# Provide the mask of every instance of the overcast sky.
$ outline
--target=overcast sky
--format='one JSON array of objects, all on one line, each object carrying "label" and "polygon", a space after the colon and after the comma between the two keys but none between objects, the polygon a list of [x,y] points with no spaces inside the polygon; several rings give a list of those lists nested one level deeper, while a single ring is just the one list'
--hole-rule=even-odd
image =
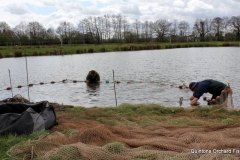
[{"label": "overcast sky", "polygon": [[76,27],[79,21],[90,16],[96,17],[106,15],[120,14],[127,17],[130,22],[137,19],[142,22],[149,21],[155,21],[159,19],[163,19],[171,21],[176,20],[179,22],[183,20],[189,23],[191,28],[192,27],[197,18],[205,19],[206,18],[212,19],[216,17],[222,17],[226,16],[230,18],[233,16],[240,16],[240,0],[0,0],[0,22],[5,22],[12,28],[19,24],[21,22],[29,22],[36,21],[42,24],[47,30],[50,26],[56,29],[60,22],[64,21],[73,23]]}]

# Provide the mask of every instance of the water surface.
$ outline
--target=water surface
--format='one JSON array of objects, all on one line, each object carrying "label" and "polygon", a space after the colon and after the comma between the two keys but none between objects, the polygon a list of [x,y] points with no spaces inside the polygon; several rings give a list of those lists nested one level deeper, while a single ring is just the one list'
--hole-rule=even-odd
[{"label": "water surface", "polygon": [[[179,89],[178,86],[184,84],[188,84],[192,81],[200,81],[204,79],[211,78],[230,84],[234,91],[233,100],[235,106],[240,106],[239,79],[240,57],[239,59],[240,47],[221,47],[217,48],[188,48],[161,50],[143,51],[119,52],[86,54],[55,56],[27,57],[28,73],[29,83],[34,83],[33,87],[29,87],[29,96],[31,101],[36,102],[44,100],[54,102],[86,107],[99,106],[104,107],[116,105],[114,90],[113,77],[113,70],[114,72],[115,80],[119,80],[121,83],[115,85],[116,96],[118,105],[125,103],[155,103],[167,106],[180,106],[179,102],[179,98],[183,97],[183,103],[180,105],[184,107],[189,107],[189,98],[192,93],[189,89]],[[10,86],[9,69],[13,88],[13,95],[19,94],[28,99],[28,87],[17,88],[18,85],[27,86],[26,58],[22,57],[20,58],[8,58],[0,59],[0,91],[0,99],[4,99],[12,97],[12,92],[5,89]],[[96,69],[100,74],[102,83],[98,86],[89,86],[84,83],[87,74],[90,69]],[[207,103],[200,98],[200,103],[204,105]],[[60,82],[64,79],[67,79],[66,83]],[[73,80],[78,80],[79,82],[73,84]],[[52,81],[59,82],[54,84],[49,83]],[[40,82],[47,83],[43,85],[39,85]],[[210,98],[210,94],[204,95]],[[109,79],[110,83],[104,81]]]}]

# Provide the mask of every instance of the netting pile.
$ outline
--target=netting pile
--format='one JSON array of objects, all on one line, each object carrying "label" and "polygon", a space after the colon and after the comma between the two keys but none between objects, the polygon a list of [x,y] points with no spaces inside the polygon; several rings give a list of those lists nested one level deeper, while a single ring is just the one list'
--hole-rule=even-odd
[{"label": "netting pile", "polygon": [[15,97],[5,99],[0,101],[0,104],[8,102],[17,102],[30,103],[30,101],[18,94],[14,96]]},{"label": "netting pile", "polygon": [[[17,159],[32,160],[30,159],[47,160],[207,160],[229,160],[240,159],[240,126],[209,127],[186,127],[172,126],[168,127],[157,124],[142,128],[132,124],[129,126],[122,126],[118,125],[114,126],[106,125],[100,123],[94,120],[85,120],[87,119],[78,120],[70,119],[62,116],[58,121],[59,125],[54,127],[51,131],[51,134],[42,136],[37,140],[31,140],[22,142],[12,147],[7,153],[12,157]],[[220,100],[222,105],[228,108],[233,108],[231,92],[227,91],[221,95]]]},{"label": "netting pile", "polygon": [[225,107],[228,108],[234,108],[232,96],[232,90],[229,85],[228,85],[226,89],[222,91],[222,93],[220,97],[220,104]]},{"label": "netting pile", "polygon": [[223,91],[222,89],[221,95],[217,97],[218,98],[211,100],[210,98],[209,100],[205,99],[203,99],[208,101],[208,105],[221,105],[226,108],[231,109],[233,109],[234,108],[232,95],[233,93],[233,92],[229,84],[228,85]]},{"label": "netting pile", "polygon": [[[54,128],[53,133],[42,136],[37,140],[33,140],[19,143],[11,148],[8,153],[10,156],[18,159],[61,160],[116,160],[170,160],[208,160],[212,159],[216,160],[239,159],[240,157],[240,127],[219,128],[203,127],[192,127],[188,128],[178,127],[171,127],[169,128],[156,125],[149,126],[146,128],[123,126],[110,126],[101,124],[95,121],[84,120],[79,123],[70,120],[65,122]],[[66,129],[67,126],[72,129]]]}]

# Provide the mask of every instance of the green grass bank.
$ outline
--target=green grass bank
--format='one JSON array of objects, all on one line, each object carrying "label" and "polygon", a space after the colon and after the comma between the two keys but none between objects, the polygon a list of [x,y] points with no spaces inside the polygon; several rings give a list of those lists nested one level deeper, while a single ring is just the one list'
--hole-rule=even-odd
[{"label": "green grass bank", "polygon": [[1,46],[0,49],[0,58],[15,57],[21,57],[26,55],[29,56],[36,56],[57,55],[82,54],[87,53],[111,52],[126,51],[152,50],[168,49],[179,48],[200,47],[238,47],[240,46],[240,42],[222,42],[216,41],[218,42],[196,42],[174,43],[143,43],[121,44],[103,44],[97,45],[91,44],[69,45],[58,45],[40,46],[42,45],[34,46]]}]

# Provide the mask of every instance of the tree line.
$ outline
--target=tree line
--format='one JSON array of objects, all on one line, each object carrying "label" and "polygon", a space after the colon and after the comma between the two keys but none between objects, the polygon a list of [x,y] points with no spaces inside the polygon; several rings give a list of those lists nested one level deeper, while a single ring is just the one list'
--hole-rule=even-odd
[{"label": "tree line", "polygon": [[125,16],[117,15],[105,15],[101,17],[89,17],[79,21],[76,27],[70,22],[60,22],[59,26],[55,29],[51,27],[47,29],[39,22],[35,21],[27,23],[25,22],[21,22],[12,29],[6,22],[0,22],[0,46],[17,45],[32,45],[73,44],[92,44],[115,43],[132,43],[155,42],[179,42],[198,41],[202,42],[207,41],[240,41],[240,16],[224,17],[217,17],[213,19],[198,19],[197,18],[192,28],[187,21],[179,21],[175,20],[171,22],[163,19],[159,19],[155,21],[150,21],[140,22],[138,19],[130,23]]}]

